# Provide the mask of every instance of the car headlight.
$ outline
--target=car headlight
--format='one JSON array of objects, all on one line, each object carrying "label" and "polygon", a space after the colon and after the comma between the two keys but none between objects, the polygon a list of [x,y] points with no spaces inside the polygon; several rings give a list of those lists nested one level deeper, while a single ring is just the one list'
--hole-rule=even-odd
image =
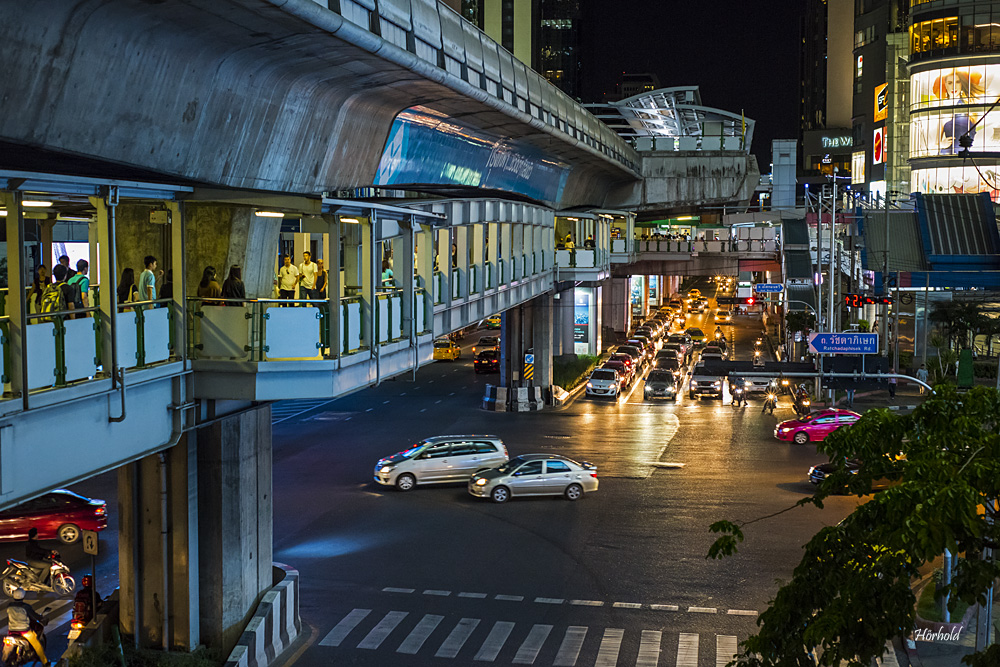
[{"label": "car headlight", "polygon": [[696,387],[697,386],[695,381],[691,381],[690,385],[689,385],[691,389],[695,389]]},{"label": "car headlight", "polygon": [[586,387],[591,388],[593,386],[591,382],[588,382],[586,386]]},{"label": "car headlight", "polygon": [[480,486],[485,486],[487,483],[487,479],[483,478],[477,478],[475,481],[475,485]]},{"label": "car headlight", "polygon": [[793,427],[781,427],[780,430],[780,432],[785,433],[789,432],[793,430]]},{"label": "car headlight", "polygon": [[720,381],[716,381],[712,384],[714,384],[714,386],[719,387],[721,386],[721,382]]},{"label": "car headlight", "polygon": [[815,466],[813,466],[809,468],[808,473],[810,476],[814,473],[815,469]]},{"label": "car headlight", "polygon": [[387,465],[382,467],[381,467],[379,471],[381,473],[389,473],[394,468],[391,466]]},{"label": "car headlight", "polygon": [[745,386],[747,387],[751,386],[751,382],[749,381],[745,381]]}]

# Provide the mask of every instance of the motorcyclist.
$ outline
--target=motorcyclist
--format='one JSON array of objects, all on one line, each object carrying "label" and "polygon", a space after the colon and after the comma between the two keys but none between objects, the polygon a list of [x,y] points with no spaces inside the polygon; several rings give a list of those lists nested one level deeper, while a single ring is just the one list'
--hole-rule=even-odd
[{"label": "motorcyclist", "polygon": [[764,402],[762,409],[761,414],[768,412],[773,415],[776,405],[777,400],[776,389],[772,387],[769,387]]},{"label": "motorcyclist", "polygon": [[730,377],[730,391],[733,398],[732,405],[739,405],[741,402],[745,407],[747,404],[747,398],[745,389],[746,385],[745,379],[742,377]]},{"label": "motorcyclist", "polygon": [[715,332],[715,338],[725,337],[724,336],[723,331],[720,326],[717,326]]},{"label": "motorcyclist", "polygon": [[95,592],[92,575],[84,575],[81,580],[82,588],[77,592],[74,602],[74,610],[73,621],[80,621],[84,626],[92,620],[96,609],[94,605],[96,599],[96,606],[100,607],[102,600],[100,596]]},{"label": "motorcyclist", "polygon": [[[46,667],[50,664],[36,632],[31,626],[32,620],[39,625],[44,625],[45,621],[31,606],[24,602],[25,592],[23,588],[17,588],[12,593],[13,600],[7,608],[8,620],[8,630],[19,632],[22,637],[27,640],[34,650],[39,661]],[[10,648],[5,642],[3,659],[6,664]]]},{"label": "motorcyclist", "polygon": [[37,529],[33,527],[29,530],[26,548],[26,562],[41,583],[47,583],[51,566],[51,551],[42,547],[38,542],[37,537]]}]

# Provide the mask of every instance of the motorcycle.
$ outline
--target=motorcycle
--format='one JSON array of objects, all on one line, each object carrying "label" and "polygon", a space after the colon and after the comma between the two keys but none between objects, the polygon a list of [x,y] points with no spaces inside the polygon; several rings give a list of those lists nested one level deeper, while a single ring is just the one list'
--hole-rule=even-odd
[{"label": "motorcycle", "polygon": [[769,390],[765,398],[764,404],[761,413],[767,412],[772,415],[776,407],[777,395],[771,390]]},{"label": "motorcycle", "polygon": [[796,413],[801,416],[809,414],[811,403],[808,393],[801,385],[794,395],[794,405]]},{"label": "motorcycle", "polygon": [[758,368],[764,368],[764,361],[761,350],[755,350],[753,361],[753,367]]},{"label": "motorcycle", "polygon": [[744,386],[737,384],[737,386],[731,388],[731,392],[733,397],[732,405],[737,406],[741,404],[744,406],[748,405]]},{"label": "motorcycle", "polygon": [[[3,640],[3,667],[19,667],[37,662],[38,657],[30,643],[22,635],[20,631],[8,631],[7,635]],[[43,649],[47,649],[47,642],[43,625],[31,619],[30,627],[35,633]]]},{"label": "motorcycle", "polygon": [[40,580],[35,572],[27,563],[13,559],[8,559],[6,569],[0,577],[4,594],[13,598],[13,591],[18,588],[22,588],[27,592],[50,592],[65,596],[71,595],[76,587],[76,583],[67,565],[61,561],[58,552],[53,551],[50,556],[49,574],[47,582]]}]

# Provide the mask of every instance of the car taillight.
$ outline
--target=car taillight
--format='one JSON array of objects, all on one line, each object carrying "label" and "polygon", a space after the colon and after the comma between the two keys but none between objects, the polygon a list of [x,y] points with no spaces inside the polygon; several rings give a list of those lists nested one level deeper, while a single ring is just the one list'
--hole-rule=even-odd
[{"label": "car taillight", "polygon": [[16,645],[16,640],[12,637],[8,636],[4,638],[4,644],[7,645]]},{"label": "car taillight", "polygon": [[103,516],[106,515],[107,511],[105,506],[100,506],[95,509],[95,514],[99,516]]},{"label": "car taillight", "polygon": [[74,629],[81,629],[85,626],[84,625],[81,621],[77,621],[75,620],[71,622],[71,627]]},{"label": "car taillight", "polygon": [[590,475],[593,478],[597,478],[597,473],[595,472],[591,472]]}]

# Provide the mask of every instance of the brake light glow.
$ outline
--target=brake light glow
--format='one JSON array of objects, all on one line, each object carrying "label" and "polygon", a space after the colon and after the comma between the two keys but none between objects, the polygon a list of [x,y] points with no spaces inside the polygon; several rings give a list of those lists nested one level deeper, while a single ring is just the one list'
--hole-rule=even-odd
[{"label": "brake light glow", "polygon": [[4,638],[4,644],[7,645],[16,645],[16,640],[12,637],[8,636]]},{"label": "brake light glow", "polygon": [[98,516],[103,516],[107,514],[106,506],[100,506],[96,508],[95,513]]},{"label": "brake light glow", "polygon": [[597,478],[597,476],[596,472],[591,472],[590,475],[593,478]]},{"label": "brake light glow", "polygon": [[71,627],[74,629],[82,629],[85,625],[81,622],[75,620],[71,622]]}]

